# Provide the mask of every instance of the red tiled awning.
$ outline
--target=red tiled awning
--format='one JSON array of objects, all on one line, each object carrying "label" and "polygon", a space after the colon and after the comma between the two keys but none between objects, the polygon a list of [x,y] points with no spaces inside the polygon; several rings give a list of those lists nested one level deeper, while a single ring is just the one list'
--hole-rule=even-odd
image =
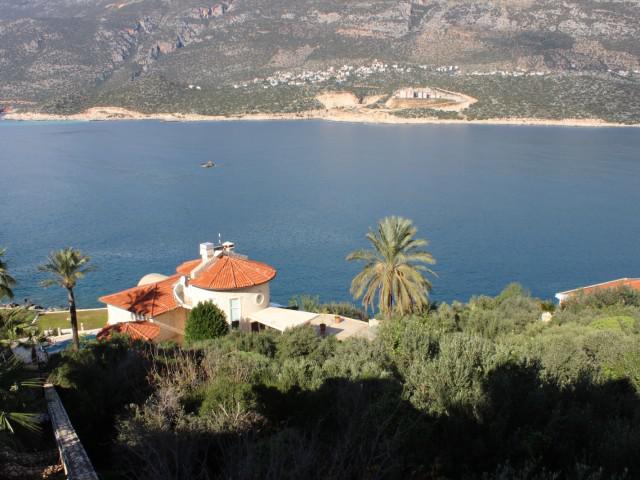
[{"label": "red tiled awning", "polygon": [[151,341],[159,335],[160,331],[160,326],[155,323],[147,321],[139,321],[137,322],[125,322],[105,326],[97,335],[98,340],[109,339],[114,334],[123,334],[129,336],[131,339],[136,340]]}]

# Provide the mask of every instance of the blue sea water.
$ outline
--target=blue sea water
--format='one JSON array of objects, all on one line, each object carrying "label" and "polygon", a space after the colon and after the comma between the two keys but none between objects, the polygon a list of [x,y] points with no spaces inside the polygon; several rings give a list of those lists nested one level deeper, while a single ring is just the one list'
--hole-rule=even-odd
[{"label": "blue sea water", "polygon": [[[438,300],[468,299],[472,294],[496,294],[510,281],[520,281],[536,295],[549,299],[556,291],[624,276],[640,276],[640,130],[629,128],[583,128],[465,125],[364,125],[314,121],[179,123],[146,122],[58,123],[24,123],[0,121],[0,245],[7,247],[6,260],[19,283],[15,296],[48,305],[64,305],[65,295],[59,288],[41,289],[37,267],[51,250],[72,245],[90,254],[98,270],[81,281],[76,292],[81,307],[99,306],[98,297],[136,284],[148,272],[172,273],[179,262],[198,257],[198,243],[219,238],[236,241],[238,251],[277,267],[278,275],[272,286],[272,300],[283,304],[296,293],[315,293],[325,301],[350,299],[349,283],[359,267],[344,260],[350,251],[367,245],[364,235],[383,216],[394,214],[413,219],[437,260],[433,297]],[[212,158],[220,167],[202,170],[199,164]]]}]

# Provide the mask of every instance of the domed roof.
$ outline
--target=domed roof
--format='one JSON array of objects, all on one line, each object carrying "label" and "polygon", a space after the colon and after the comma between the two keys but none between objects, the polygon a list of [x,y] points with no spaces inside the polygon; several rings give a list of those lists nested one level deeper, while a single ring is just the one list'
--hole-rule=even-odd
[{"label": "domed roof", "polygon": [[232,290],[246,288],[266,283],[272,280],[276,275],[276,270],[267,264],[247,259],[243,257],[232,255],[222,255],[195,275],[197,276],[190,281],[190,285],[211,290]]},{"label": "domed roof", "polygon": [[141,278],[137,285],[137,286],[141,286],[159,282],[168,278],[167,276],[162,274],[156,273],[149,273]]}]

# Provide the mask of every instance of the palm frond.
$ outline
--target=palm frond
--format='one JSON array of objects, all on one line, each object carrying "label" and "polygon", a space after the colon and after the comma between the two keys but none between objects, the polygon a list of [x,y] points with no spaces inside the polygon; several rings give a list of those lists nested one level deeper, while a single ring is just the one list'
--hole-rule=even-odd
[{"label": "palm frond", "polygon": [[0,248],[0,299],[5,298],[3,297],[12,298],[14,296],[12,288],[16,283],[15,279],[9,274],[7,265],[3,258],[6,252],[6,248]]},{"label": "palm frond", "polygon": [[19,426],[29,431],[36,432],[41,431],[41,428],[37,421],[38,417],[37,414],[20,412],[6,412],[0,410],[0,431],[4,430],[10,433],[15,433],[15,426]]}]

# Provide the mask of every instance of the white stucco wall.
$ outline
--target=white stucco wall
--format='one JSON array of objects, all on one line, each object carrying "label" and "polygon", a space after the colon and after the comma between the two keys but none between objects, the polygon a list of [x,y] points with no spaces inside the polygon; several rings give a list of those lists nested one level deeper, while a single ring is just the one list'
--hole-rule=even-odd
[{"label": "white stucco wall", "polygon": [[107,305],[108,319],[108,324],[112,325],[113,324],[132,321],[141,320],[141,318],[136,318],[136,315],[124,309],[111,305]]},{"label": "white stucco wall", "polygon": [[[241,319],[240,323],[242,328],[246,328],[250,322],[247,317],[252,314],[270,306],[270,294],[269,283],[264,284],[244,289],[225,291],[216,291],[208,290],[189,285],[187,288],[187,296],[193,306],[209,300],[216,304],[225,314],[229,323],[231,316],[231,299],[237,299],[240,301],[241,309]],[[262,295],[262,302],[257,304],[257,299],[258,295]]]},{"label": "white stucco wall", "polygon": [[187,309],[179,308],[165,313],[153,319],[153,321],[161,326],[161,331],[159,335],[155,340],[156,342],[160,342],[168,340],[172,340],[182,344],[184,336],[184,332],[187,315]]}]

